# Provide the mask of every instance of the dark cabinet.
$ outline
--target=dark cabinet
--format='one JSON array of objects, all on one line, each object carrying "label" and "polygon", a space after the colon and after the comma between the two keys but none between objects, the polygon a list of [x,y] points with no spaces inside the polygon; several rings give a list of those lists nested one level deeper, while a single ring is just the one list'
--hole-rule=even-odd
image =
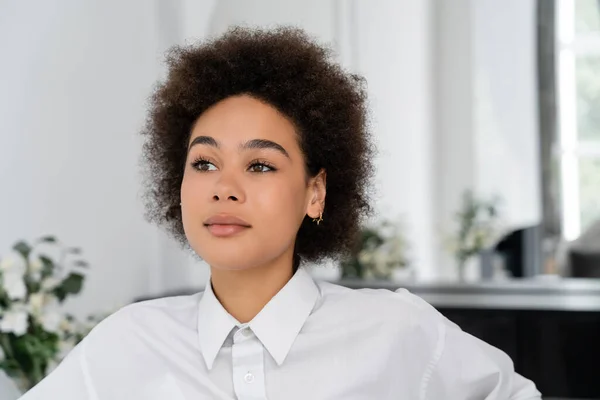
[{"label": "dark cabinet", "polygon": [[545,397],[556,397],[582,399],[600,399],[600,312],[564,311],[468,309],[437,307],[439,311],[467,332],[505,351],[514,361],[517,372],[533,380]]}]

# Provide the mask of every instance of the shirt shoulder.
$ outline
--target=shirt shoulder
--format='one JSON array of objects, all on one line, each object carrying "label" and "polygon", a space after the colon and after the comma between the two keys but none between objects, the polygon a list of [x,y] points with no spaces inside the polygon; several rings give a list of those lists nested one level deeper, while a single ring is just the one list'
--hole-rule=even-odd
[{"label": "shirt shoulder", "polygon": [[105,359],[107,351],[113,353],[112,356],[122,359],[149,350],[154,354],[161,345],[177,339],[180,343],[187,342],[191,345],[196,337],[197,309],[198,302],[202,292],[191,295],[160,298],[133,303],[125,306],[107,317],[92,329],[83,341],[88,358],[92,360],[96,358]]},{"label": "shirt shoulder", "polygon": [[43,381],[26,395],[23,399],[32,400],[58,398],[69,400],[88,399],[163,398],[161,390],[169,385],[167,369],[170,356],[174,353],[180,354],[182,359],[187,356],[193,357],[193,349],[197,346],[194,324],[196,320],[197,302],[201,293],[192,295],[162,298],[130,304],[111,314],[97,325],[92,330]]},{"label": "shirt shoulder", "polygon": [[379,318],[385,320],[391,320],[406,325],[432,325],[450,323],[432,306],[421,298],[402,288],[396,290],[363,288],[359,289],[352,289],[328,282],[318,282],[322,297],[322,305],[326,307],[337,307],[342,314],[346,309],[348,314],[360,315],[360,317]]},{"label": "shirt shoulder", "polygon": [[197,311],[198,302],[201,297],[202,292],[190,295],[166,297],[132,303],[123,307],[109,316],[98,325],[101,329],[106,330],[127,328],[131,328],[138,325],[146,327],[165,324],[166,320],[178,321],[184,323],[190,323],[190,314],[195,314]]},{"label": "shirt shoulder", "polygon": [[[390,358],[399,369],[410,359],[411,379],[422,382],[425,376],[430,374],[441,351],[443,351],[445,331],[450,323],[433,307],[417,296],[404,289],[393,291],[385,289],[352,289],[329,283],[318,283],[321,293],[320,302],[314,312],[311,327],[316,330],[323,330],[323,326],[338,332],[344,332],[343,337],[350,337],[354,346],[364,345],[370,352],[388,355],[385,363],[391,363]],[[374,336],[377,340],[373,341]]]}]

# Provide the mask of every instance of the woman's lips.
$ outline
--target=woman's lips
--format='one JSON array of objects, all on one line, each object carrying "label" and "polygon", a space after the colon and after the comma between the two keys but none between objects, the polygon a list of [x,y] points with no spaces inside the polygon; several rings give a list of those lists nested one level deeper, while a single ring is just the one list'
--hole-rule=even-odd
[{"label": "woman's lips", "polygon": [[249,226],[245,226],[232,224],[212,224],[206,226],[209,231],[213,236],[220,237],[229,237],[238,234],[243,231],[249,229]]},{"label": "woman's lips", "polygon": [[233,215],[221,214],[216,214],[204,221],[204,224],[212,235],[218,237],[226,237],[233,236],[251,227],[251,225],[241,218]]}]

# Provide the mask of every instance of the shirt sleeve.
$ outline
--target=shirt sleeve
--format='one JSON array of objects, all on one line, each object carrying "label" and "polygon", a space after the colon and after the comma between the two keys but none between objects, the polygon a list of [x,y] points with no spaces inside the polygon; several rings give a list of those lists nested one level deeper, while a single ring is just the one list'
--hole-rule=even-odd
[{"label": "shirt sleeve", "polygon": [[502,351],[461,330],[459,326],[450,321],[429,304],[420,298],[411,294],[403,288],[395,292],[416,307],[421,317],[423,332],[430,344],[429,360],[420,385],[420,400],[541,400],[542,398],[534,383],[515,372],[513,363],[509,356]]},{"label": "shirt sleeve", "polygon": [[512,360],[502,351],[464,332],[448,321],[440,323],[438,339],[438,353],[434,355],[429,370],[424,378],[425,399],[450,399],[520,400],[541,400],[541,395],[533,383],[515,372]]},{"label": "shirt sleeve", "polygon": [[56,399],[67,400],[98,400],[91,386],[85,358],[85,339],[73,349],[52,372],[34,387],[22,396],[19,400],[52,400]]}]

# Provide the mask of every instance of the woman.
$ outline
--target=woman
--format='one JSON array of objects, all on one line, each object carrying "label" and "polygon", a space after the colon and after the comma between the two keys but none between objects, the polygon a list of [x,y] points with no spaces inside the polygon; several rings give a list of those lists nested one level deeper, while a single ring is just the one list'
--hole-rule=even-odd
[{"label": "woman", "polygon": [[311,41],[302,31],[286,28],[269,31],[235,28],[217,39],[198,46],[174,48],[168,58],[170,73],[151,98],[144,151],[148,175],[148,216],[208,263],[212,274],[204,292],[189,296],[165,298],[129,305],[99,324],[46,379],[24,396],[23,400],[140,399],[446,399],[540,399],[534,384],[514,372],[512,362],[504,353],[462,332],[426,303],[405,291],[352,290],[328,283],[315,283],[301,265],[347,253],[369,208],[368,198],[373,154],[367,128],[364,81],[330,62],[328,52]]}]

